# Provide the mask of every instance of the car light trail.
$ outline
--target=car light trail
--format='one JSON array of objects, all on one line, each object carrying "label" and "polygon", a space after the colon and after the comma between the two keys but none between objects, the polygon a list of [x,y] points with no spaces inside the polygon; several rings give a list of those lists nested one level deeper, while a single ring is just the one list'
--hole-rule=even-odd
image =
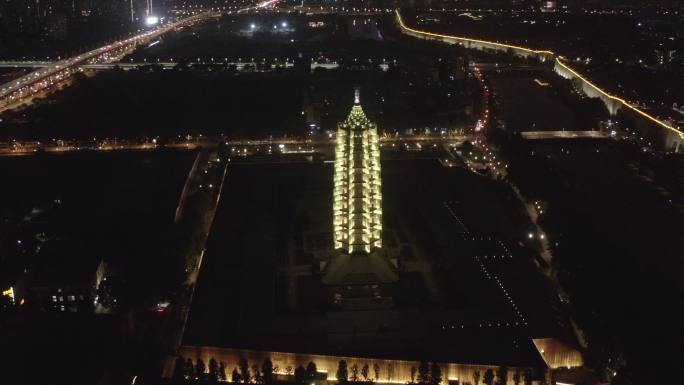
[{"label": "car light trail", "polygon": [[269,1],[265,1],[257,5],[257,8],[264,8],[275,5],[279,0],[267,0]]}]

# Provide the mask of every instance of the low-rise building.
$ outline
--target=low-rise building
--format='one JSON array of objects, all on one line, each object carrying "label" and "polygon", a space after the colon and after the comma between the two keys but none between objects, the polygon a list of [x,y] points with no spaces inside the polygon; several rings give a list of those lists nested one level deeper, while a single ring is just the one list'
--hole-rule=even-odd
[{"label": "low-rise building", "polygon": [[62,240],[49,241],[43,246],[38,254],[38,263],[31,274],[27,288],[27,296],[30,303],[44,311],[67,311],[71,312],[86,311],[92,311],[97,287],[104,278],[105,272],[105,264],[103,259],[94,255],[91,251],[75,243]]}]

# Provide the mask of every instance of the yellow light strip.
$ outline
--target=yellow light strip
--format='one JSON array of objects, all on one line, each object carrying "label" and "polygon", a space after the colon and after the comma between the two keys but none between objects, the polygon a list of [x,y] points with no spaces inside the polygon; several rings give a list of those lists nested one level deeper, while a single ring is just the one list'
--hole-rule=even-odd
[{"label": "yellow light strip", "polygon": [[625,100],[616,96],[610,94],[606,92],[587,79],[571,68],[567,65],[563,63],[559,57],[557,57],[555,62],[589,85],[605,96],[613,100],[617,101],[623,105],[661,126],[665,128],[678,134],[682,138],[684,139],[684,132],[675,127],[671,126],[666,123],[647,113],[636,107]]},{"label": "yellow light strip", "polygon": [[[556,63],[573,74],[578,78],[585,82],[605,96],[620,103],[626,107],[632,110],[662,127],[674,132],[678,134],[680,138],[684,139],[684,132],[679,129],[664,122],[636,107],[625,100],[616,96],[610,94],[600,88],[561,61],[559,57],[555,58]],[[492,45],[502,47],[516,49],[531,53],[540,54],[555,55],[552,51],[544,50],[535,50],[523,47],[501,43],[488,41],[435,33],[417,30],[409,27],[405,25],[398,9],[395,10],[399,25],[403,29],[422,35],[466,41]]]},{"label": "yellow light strip", "polygon": [[15,294],[12,286],[10,288],[3,291],[1,295],[9,297],[13,305],[15,302]]},{"label": "yellow light strip", "polygon": [[536,78],[535,77],[534,82],[540,86],[544,87],[549,86],[549,83],[547,82],[542,81]]},{"label": "yellow light strip", "polygon": [[518,49],[527,52],[538,54],[543,54],[554,55],[553,51],[541,50],[535,50],[523,47],[501,43],[482,40],[456,36],[440,34],[413,29],[405,25],[401,16],[398,9],[396,9],[395,12],[399,23],[401,28],[412,32],[429,36],[444,38],[449,38],[468,42],[472,42],[492,45],[507,48]]}]

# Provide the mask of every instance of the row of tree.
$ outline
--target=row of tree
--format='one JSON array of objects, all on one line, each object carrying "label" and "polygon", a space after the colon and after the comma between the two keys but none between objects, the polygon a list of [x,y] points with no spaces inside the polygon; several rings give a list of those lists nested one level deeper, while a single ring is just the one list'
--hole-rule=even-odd
[{"label": "row of tree", "polygon": [[[222,381],[227,381],[226,368],[224,362],[217,362],[214,358],[210,358],[208,368],[200,357],[194,364],[190,358],[185,359],[180,355],[176,359],[172,376],[173,380],[193,380],[213,382]],[[279,369],[274,366],[270,358],[265,358],[261,365],[255,364],[250,367],[247,359],[241,358],[231,374],[230,381],[234,383],[248,383],[269,384],[273,383],[275,379],[274,375]],[[316,379],[317,371],[316,365],[311,361],[306,368],[298,367],[294,372],[295,377],[298,383],[309,383]],[[290,366],[284,369],[287,374],[292,376],[293,370]]]},{"label": "row of tree", "polygon": [[213,357],[209,361],[208,369],[207,367],[201,358],[198,358],[194,365],[191,359],[184,360],[182,356],[178,356],[175,361],[174,370],[172,376],[173,380],[194,380],[214,382],[223,381],[227,381],[225,364],[222,362],[218,363]]},{"label": "row of tree", "polygon": [[[194,364],[190,358],[185,359],[179,355],[176,360],[172,379],[179,380],[194,380],[212,382],[227,381],[226,368],[224,363],[211,358],[207,367],[202,359],[198,359]],[[260,365],[254,363],[251,368],[246,358],[241,358],[231,374],[230,381],[234,383],[244,383],[271,384],[275,382],[275,375],[279,370],[267,356]],[[349,366],[346,360],[341,360],[338,364],[336,378],[340,384],[363,382],[376,382],[380,380],[380,366],[375,362],[372,367],[366,364],[360,367],[356,364]],[[441,367],[435,362],[422,361],[418,367],[411,366],[411,384],[432,385],[437,385],[443,382],[443,375]],[[472,373],[473,383],[463,381],[462,384],[479,385],[504,385],[508,383],[509,369],[502,365],[498,370],[488,369],[482,373],[477,370]],[[294,375],[295,384],[311,384],[317,380],[324,379],[318,371],[315,362],[310,362],[306,367],[300,365],[295,369],[289,366],[284,369],[285,374],[289,376]],[[515,384],[531,385],[533,377],[532,369],[515,369],[512,379]],[[393,380],[395,368],[394,364],[390,363],[387,368],[387,380]]]},{"label": "row of tree", "polygon": [[[336,377],[340,383],[356,382],[363,381],[369,382],[380,380],[380,366],[376,363],[373,364],[373,375],[371,376],[369,364],[364,364],[360,369],[357,364],[353,364],[350,368],[345,360],[340,360],[338,366]],[[388,367],[388,378],[392,377],[394,368],[391,364]]]},{"label": "row of tree", "polygon": [[[501,366],[495,371],[492,369],[487,369],[483,374],[477,370],[472,373],[472,378],[475,385],[479,385],[481,379],[483,384],[488,385],[504,385],[508,383],[509,369],[505,366]],[[513,373],[512,379],[515,385],[518,385],[522,383],[525,385],[532,385],[533,375],[534,375],[532,369],[525,369],[521,371],[517,367]]]}]

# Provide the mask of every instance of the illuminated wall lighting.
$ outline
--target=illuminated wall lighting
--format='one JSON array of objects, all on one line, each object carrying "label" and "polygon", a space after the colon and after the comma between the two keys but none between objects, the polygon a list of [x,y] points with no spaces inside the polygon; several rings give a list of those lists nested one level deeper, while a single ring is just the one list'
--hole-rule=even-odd
[{"label": "illuminated wall lighting", "polygon": [[3,291],[2,294],[2,295],[10,298],[12,304],[16,303],[15,302],[15,294],[12,286],[10,288]]}]

